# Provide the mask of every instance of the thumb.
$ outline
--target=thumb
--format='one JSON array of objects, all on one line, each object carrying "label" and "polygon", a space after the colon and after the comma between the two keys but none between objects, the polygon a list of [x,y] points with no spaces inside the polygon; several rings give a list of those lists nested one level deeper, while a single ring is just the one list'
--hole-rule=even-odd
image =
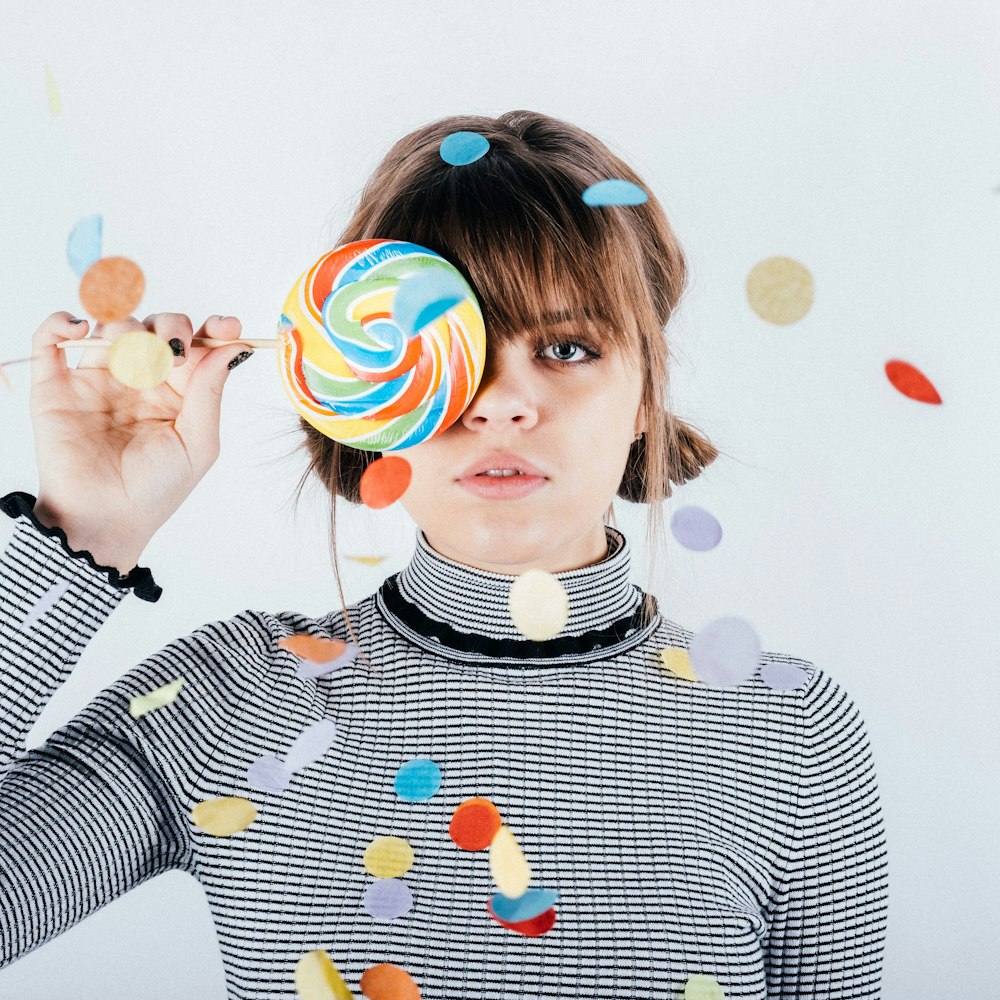
[{"label": "thumb", "polygon": [[87,320],[77,320],[70,313],[63,311],[52,314],[44,320],[32,336],[31,344],[32,348],[30,371],[30,384],[34,388],[51,379],[56,379],[66,374],[69,369],[67,361],[69,352],[54,345],[62,341],[83,339],[91,329]]},{"label": "thumb", "polygon": [[219,446],[219,432],[223,389],[228,379],[230,362],[241,353],[248,351],[253,354],[253,349],[237,342],[231,347],[217,347],[206,351],[188,378],[181,407],[175,422],[175,426],[180,436],[196,450],[206,453],[215,452]]}]

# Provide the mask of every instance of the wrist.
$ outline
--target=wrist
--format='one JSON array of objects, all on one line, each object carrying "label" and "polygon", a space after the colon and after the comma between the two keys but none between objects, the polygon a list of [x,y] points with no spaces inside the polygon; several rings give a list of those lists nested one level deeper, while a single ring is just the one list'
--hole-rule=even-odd
[{"label": "wrist", "polygon": [[73,516],[58,512],[39,498],[34,507],[34,515],[40,523],[47,527],[58,527],[65,533],[68,546],[76,552],[89,552],[95,564],[116,569],[123,577],[136,566],[145,544],[139,544],[133,539],[127,539],[111,534],[102,528],[98,528]]}]

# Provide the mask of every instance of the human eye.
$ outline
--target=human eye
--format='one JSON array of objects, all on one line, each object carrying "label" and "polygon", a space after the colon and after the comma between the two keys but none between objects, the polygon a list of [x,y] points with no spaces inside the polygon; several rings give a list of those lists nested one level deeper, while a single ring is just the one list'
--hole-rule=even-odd
[{"label": "human eye", "polygon": [[[601,356],[600,352],[582,343],[578,340],[553,340],[541,347],[538,353],[545,356],[545,352],[554,348],[557,353],[555,357],[547,355],[548,359],[564,366],[593,364]],[[572,357],[576,351],[583,351],[583,356]]]}]

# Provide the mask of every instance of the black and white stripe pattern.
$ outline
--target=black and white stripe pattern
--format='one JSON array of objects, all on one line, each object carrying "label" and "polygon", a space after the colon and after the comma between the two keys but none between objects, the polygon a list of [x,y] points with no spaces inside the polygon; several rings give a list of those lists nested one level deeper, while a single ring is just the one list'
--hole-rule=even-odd
[{"label": "black and white stripe pattern", "polygon": [[[215,920],[231,998],[294,998],[294,964],[310,948],[325,949],[357,995],[361,972],[380,961],[405,967],[428,998],[680,997],[689,975],[714,976],[729,998],[877,998],[888,910],[886,845],[872,755],[863,719],[843,687],[809,662],[766,651],[764,658],[802,665],[809,679],[796,691],[774,691],[756,677],[734,688],[712,688],[676,677],[661,666],[660,649],[688,645],[692,633],[661,617],[635,628],[641,593],[628,583],[629,547],[622,535],[608,528],[612,552],[602,563],[558,576],[571,595],[571,619],[560,639],[607,634],[610,646],[510,659],[490,657],[476,643],[520,642],[505,605],[511,579],[452,563],[430,550],[422,536],[408,568],[349,611],[373,670],[359,662],[318,680],[295,677],[296,657],[275,644],[296,631],[350,640],[339,609],[318,620],[290,612],[246,611],[179,638],[126,673],[35,751],[24,752],[24,737],[89,640],[127,592],[21,516],[0,561],[0,768],[0,966],[10,963],[133,886],[172,867],[187,871],[204,886]],[[474,795],[493,800],[532,864],[532,885],[558,890],[557,925],[542,937],[530,938],[500,927],[485,912],[492,884],[487,852],[462,852],[447,836],[457,804]],[[403,877],[415,897],[411,913],[388,923],[370,918],[361,901],[373,880],[361,862],[367,844],[384,834],[406,838],[416,863]],[[296,776],[285,794],[256,792],[246,784],[246,768],[263,753],[282,756],[305,727],[325,716],[337,721],[335,748]],[[246,832],[214,838],[190,823],[189,810],[199,801],[229,795],[250,797],[259,815]],[[392,780],[402,762],[428,756],[442,767],[442,789],[426,802],[403,802]],[[132,720],[128,700],[179,677],[187,681],[174,704]],[[33,604],[59,579],[70,587],[50,611],[25,629],[20,626]],[[413,631],[414,621],[451,624],[435,641]]]}]

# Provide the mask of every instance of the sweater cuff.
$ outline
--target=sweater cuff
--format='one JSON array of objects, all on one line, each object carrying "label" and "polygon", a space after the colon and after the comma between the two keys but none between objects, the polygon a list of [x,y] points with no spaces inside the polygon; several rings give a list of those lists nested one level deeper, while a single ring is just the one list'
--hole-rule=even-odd
[{"label": "sweater cuff", "polygon": [[163,590],[155,582],[148,568],[136,566],[124,577],[116,568],[101,566],[96,563],[91,553],[85,550],[77,551],[70,548],[64,529],[57,526],[50,527],[42,524],[33,512],[37,497],[25,492],[15,491],[0,498],[0,509],[14,519],[22,515],[27,517],[39,532],[58,541],[66,552],[74,558],[84,558],[89,565],[98,572],[106,574],[110,585],[123,590],[132,590],[138,598],[150,602],[158,602]]}]

